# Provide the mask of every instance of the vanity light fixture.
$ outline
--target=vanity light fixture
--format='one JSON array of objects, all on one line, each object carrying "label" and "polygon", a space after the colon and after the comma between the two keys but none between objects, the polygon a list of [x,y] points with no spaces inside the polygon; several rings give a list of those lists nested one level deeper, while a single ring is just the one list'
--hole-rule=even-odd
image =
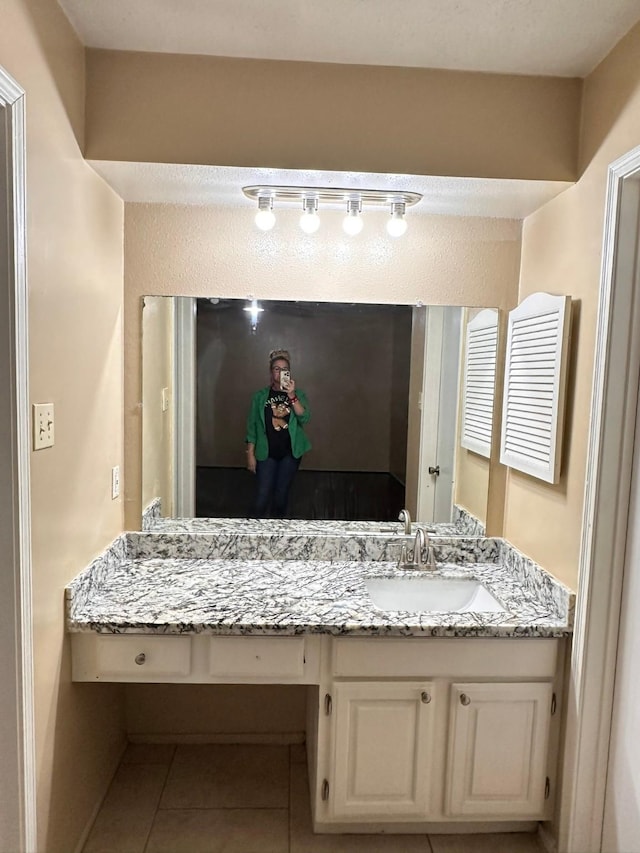
[{"label": "vanity light fixture", "polygon": [[401,236],[407,231],[407,222],[405,218],[405,214],[406,206],[404,202],[399,202],[395,201],[391,203],[391,209],[390,218],[387,222],[386,228],[389,235],[395,237]]},{"label": "vanity light fixture", "polygon": [[347,214],[343,220],[342,226],[345,233],[350,236],[354,236],[358,234],[362,231],[364,224],[361,214],[362,206],[362,201],[358,195],[347,200]]},{"label": "vanity light fixture", "polygon": [[275,224],[275,215],[273,212],[273,196],[269,194],[257,196],[258,206],[258,210],[255,216],[255,223],[258,228],[263,231],[271,230]]},{"label": "vanity light fixture", "polygon": [[300,218],[300,227],[308,234],[316,233],[320,225],[318,210],[320,205],[331,205],[335,208],[347,204],[347,215],[343,222],[343,228],[348,235],[359,234],[364,225],[362,213],[363,208],[369,206],[390,206],[391,217],[387,224],[387,231],[392,236],[399,236],[405,233],[407,226],[405,215],[407,207],[417,204],[422,198],[422,194],[410,191],[355,189],[324,187],[260,185],[244,186],[242,191],[246,197],[258,203],[258,212],[256,216],[256,225],[263,230],[270,230],[275,223],[274,204],[302,203],[303,214]]},{"label": "vanity light fixture", "polygon": [[314,196],[306,196],[303,200],[303,213],[300,218],[299,223],[302,230],[307,234],[313,234],[320,228],[320,219],[317,212],[318,208],[318,199]]}]

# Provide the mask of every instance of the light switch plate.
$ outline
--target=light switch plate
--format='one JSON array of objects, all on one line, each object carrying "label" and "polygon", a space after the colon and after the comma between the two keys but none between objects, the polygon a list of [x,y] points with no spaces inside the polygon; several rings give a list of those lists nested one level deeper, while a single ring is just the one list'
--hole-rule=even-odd
[{"label": "light switch plate", "polygon": [[54,445],[54,407],[53,403],[45,403],[41,404],[33,404],[33,447],[34,451],[43,449]]},{"label": "light switch plate", "polygon": [[114,466],[112,469],[111,489],[112,493],[112,499],[118,498],[120,494],[120,473],[119,466]]}]

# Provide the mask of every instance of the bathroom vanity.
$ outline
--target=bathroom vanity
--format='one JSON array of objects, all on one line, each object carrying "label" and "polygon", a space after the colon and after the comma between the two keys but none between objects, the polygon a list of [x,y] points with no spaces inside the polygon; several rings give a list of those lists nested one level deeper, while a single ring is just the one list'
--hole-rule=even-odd
[{"label": "bathroom vanity", "polygon": [[[67,588],[67,628],[72,634],[73,679],[80,681],[307,684],[307,751],[315,831],[423,832],[435,825],[471,830],[477,822],[493,821],[496,828],[514,828],[551,817],[557,765],[561,686],[566,639],[571,633],[573,598],[569,590],[500,539],[433,539],[438,572],[407,572],[396,567],[402,533],[344,532],[316,540],[303,531],[238,534],[207,531],[125,534]],[[378,581],[386,583],[377,605],[371,597]],[[400,610],[394,597],[409,588],[411,592]],[[419,600],[434,593],[432,610]]]}]

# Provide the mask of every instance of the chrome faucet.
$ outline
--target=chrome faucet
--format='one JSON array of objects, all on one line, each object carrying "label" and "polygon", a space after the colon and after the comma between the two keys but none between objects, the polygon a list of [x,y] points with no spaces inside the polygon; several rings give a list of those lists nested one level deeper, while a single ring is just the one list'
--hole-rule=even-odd
[{"label": "chrome faucet", "polygon": [[[433,547],[430,542],[428,534],[422,526],[416,529],[413,551],[407,552],[405,544],[403,545],[399,562],[398,567],[404,569],[414,569],[432,571],[436,570],[436,565],[434,551]],[[426,559],[423,560],[423,550],[427,550]]]},{"label": "chrome faucet", "polygon": [[404,523],[404,531],[405,535],[411,535],[411,519],[409,511],[405,508],[400,511],[398,518],[398,520]]},{"label": "chrome faucet", "polygon": [[417,527],[414,542],[413,561],[416,568],[421,569],[426,568],[426,563],[423,563],[422,555],[423,553],[423,549],[430,547],[428,537],[428,535],[422,527]]}]

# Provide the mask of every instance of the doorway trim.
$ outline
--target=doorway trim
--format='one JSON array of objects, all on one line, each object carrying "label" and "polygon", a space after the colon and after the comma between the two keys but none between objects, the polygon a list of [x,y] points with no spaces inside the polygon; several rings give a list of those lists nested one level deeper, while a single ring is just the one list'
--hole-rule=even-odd
[{"label": "doorway trim", "polygon": [[601,846],[606,778],[613,705],[613,697],[628,516],[640,362],[640,288],[638,284],[640,173],[640,145],[611,164],[608,172],[595,361],[576,614],[569,689],[558,849],[565,853],[599,853]]},{"label": "doorway trim", "polygon": [[[28,316],[26,262],[26,171],[25,92],[0,66],[0,105],[6,112],[6,153],[7,201],[5,209],[8,247],[7,277],[0,290],[0,307],[8,317],[9,337],[5,351],[8,355],[7,386],[2,389],[10,403],[11,436],[2,452],[7,454],[9,477],[3,493],[3,505],[10,506],[12,538],[0,544],[0,554],[5,570],[12,574],[12,597],[2,602],[2,618],[12,635],[12,647],[3,659],[2,678],[7,693],[13,685],[13,712],[11,722],[5,720],[2,744],[3,772],[17,788],[17,797],[2,806],[11,810],[8,821],[20,844],[20,850],[29,853],[36,851],[36,774],[33,675],[31,570],[31,529],[29,456],[30,450],[28,368]],[[5,746],[11,746],[11,755],[5,755]]]},{"label": "doorway trim", "polygon": [[174,484],[173,505],[173,517],[196,517],[196,458],[195,445],[196,423],[196,373],[197,367],[196,344],[196,321],[197,303],[195,297],[175,297],[174,352],[174,413],[173,480]]}]

